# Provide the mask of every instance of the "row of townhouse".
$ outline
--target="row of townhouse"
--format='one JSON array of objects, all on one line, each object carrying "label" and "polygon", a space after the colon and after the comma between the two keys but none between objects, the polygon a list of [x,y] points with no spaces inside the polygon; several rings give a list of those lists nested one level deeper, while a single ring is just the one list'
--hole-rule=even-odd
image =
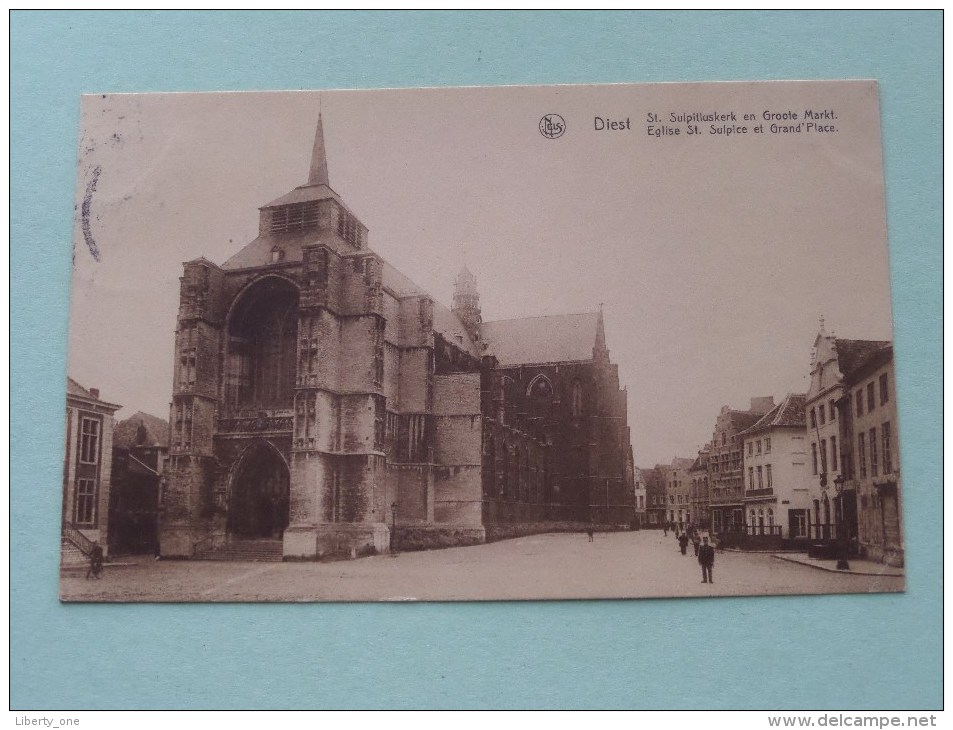
[{"label": "row of townhouse", "polygon": [[734,410],[725,405],[717,417],[711,443],[700,450],[689,471],[691,513],[695,522],[707,527],[725,542],[756,547],[807,547],[836,544],[849,548],[853,554],[899,566],[903,564],[896,402],[892,344],[888,341],[842,339],[826,332],[822,321],[812,352],[808,393],[789,393],[776,405],[773,398],[754,397],[748,410]]},{"label": "row of townhouse", "polygon": [[697,513],[692,500],[692,484],[690,471],[693,465],[693,459],[674,457],[669,464],[657,464],[653,467],[640,469],[640,478],[645,492],[646,508],[643,523],[650,526],[675,525],[681,527],[698,522]]}]

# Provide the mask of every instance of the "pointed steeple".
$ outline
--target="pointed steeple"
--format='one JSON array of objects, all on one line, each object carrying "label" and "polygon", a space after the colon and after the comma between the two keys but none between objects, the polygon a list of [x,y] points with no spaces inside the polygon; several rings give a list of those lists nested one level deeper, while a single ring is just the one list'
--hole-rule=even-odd
[{"label": "pointed steeple", "polygon": [[308,185],[329,185],[329,181],[323,129],[322,117],[319,110],[317,126],[308,180]]},{"label": "pointed steeple", "polygon": [[606,343],[606,339],[604,326],[603,303],[600,302],[599,307],[595,341],[593,349],[593,360],[608,362],[608,349]]}]

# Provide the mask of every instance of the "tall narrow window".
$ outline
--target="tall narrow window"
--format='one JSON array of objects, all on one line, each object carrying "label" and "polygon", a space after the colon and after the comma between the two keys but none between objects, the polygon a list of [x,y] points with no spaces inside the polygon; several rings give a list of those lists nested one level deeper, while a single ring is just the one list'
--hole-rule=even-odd
[{"label": "tall narrow window", "polygon": [[834,400],[830,400],[828,405],[829,409],[829,417],[830,421],[834,421],[836,417],[836,413],[835,402]]},{"label": "tall narrow window", "polygon": [[583,408],[583,393],[582,384],[578,381],[574,381],[572,385],[572,398],[571,402],[572,414],[573,418],[579,418],[582,416]]},{"label": "tall narrow window", "polygon": [[382,319],[377,319],[374,334],[374,384],[378,387],[382,387],[384,378],[384,350],[385,324]]},{"label": "tall narrow window", "polygon": [[772,467],[769,463],[766,467],[767,488],[773,488]]},{"label": "tall narrow window", "polygon": [[869,432],[870,465],[870,472],[872,477],[876,477],[878,474],[878,458],[877,447],[876,428],[871,428]]},{"label": "tall narrow window", "polygon": [[882,438],[883,472],[886,475],[893,471],[892,466],[892,452],[890,440],[891,438],[891,425],[889,421],[882,424],[881,438]]},{"label": "tall narrow window", "polygon": [[88,418],[83,417],[81,421],[80,448],[80,462],[88,464],[93,464],[98,463],[99,449],[99,431],[100,423],[98,419]]},{"label": "tall narrow window", "polygon": [[873,412],[875,406],[874,382],[867,383],[867,409],[868,413]]},{"label": "tall narrow window", "polygon": [[838,464],[837,441],[836,436],[830,436],[831,452],[831,467],[832,471],[836,471],[838,468]]},{"label": "tall narrow window", "polygon": [[857,389],[855,396],[855,415],[858,417],[863,415],[863,389]]},{"label": "tall narrow window", "polygon": [[824,425],[826,422],[826,412],[824,403],[820,403],[818,408],[818,412],[819,420],[820,425]]},{"label": "tall narrow window", "polygon": [[817,421],[816,412],[815,408],[811,408],[809,416],[810,420],[811,427],[813,428],[817,426]]},{"label": "tall narrow window", "polygon": [[860,477],[863,478],[867,476],[866,444],[866,434],[860,433],[858,436],[858,464]]},{"label": "tall narrow window", "polygon": [[762,452],[762,442],[760,439],[757,441],[756,448],[756,452],[759,454],[763,453]]},{"label": "tall narrow window", "polygon": [[881,406],[888,402],[889,398],[888,389],[888,377],[887,373],[882,373],[879,379],[880,402]]},{"label": "tall narrow window", "polygon": [[760,465],[757,467],[758,483],[758,489],[764,489],[763,478],[763,469]]},{"label": "tall narrow window", "polygon": [[96,492],[94,479],[79,479],[77,482],[75,512],[75,521],[77,525],[91,525],[95,524],[95,494]]},{"label": "tall narrow window", "polygon": [[771,438],[769,437],[765,439],[765,453],[767,454],[771,453]]}]

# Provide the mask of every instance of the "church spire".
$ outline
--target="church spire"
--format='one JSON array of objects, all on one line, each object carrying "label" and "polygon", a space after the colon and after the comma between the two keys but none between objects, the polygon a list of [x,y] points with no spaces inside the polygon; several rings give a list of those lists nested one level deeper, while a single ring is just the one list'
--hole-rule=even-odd
[{"label": "church spire", "polygon": [[317,125],[308,181],[308,185],[312,186],[317,185],[329,185],[329,181],[322,120],[320,110]]}]

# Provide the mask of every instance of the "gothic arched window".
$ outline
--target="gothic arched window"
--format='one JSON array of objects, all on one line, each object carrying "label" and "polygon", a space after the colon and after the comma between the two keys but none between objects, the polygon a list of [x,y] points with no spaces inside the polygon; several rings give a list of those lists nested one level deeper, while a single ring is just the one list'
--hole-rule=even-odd
[{"label": "gothic arched window", "polygon": [[240,409],[292,408],[295,381],[298,319],[298,290],[292,283],[280,277],[267,277],[245,291],[235,305],[229,319],[226,376],[226,400],[230,407]]}]

